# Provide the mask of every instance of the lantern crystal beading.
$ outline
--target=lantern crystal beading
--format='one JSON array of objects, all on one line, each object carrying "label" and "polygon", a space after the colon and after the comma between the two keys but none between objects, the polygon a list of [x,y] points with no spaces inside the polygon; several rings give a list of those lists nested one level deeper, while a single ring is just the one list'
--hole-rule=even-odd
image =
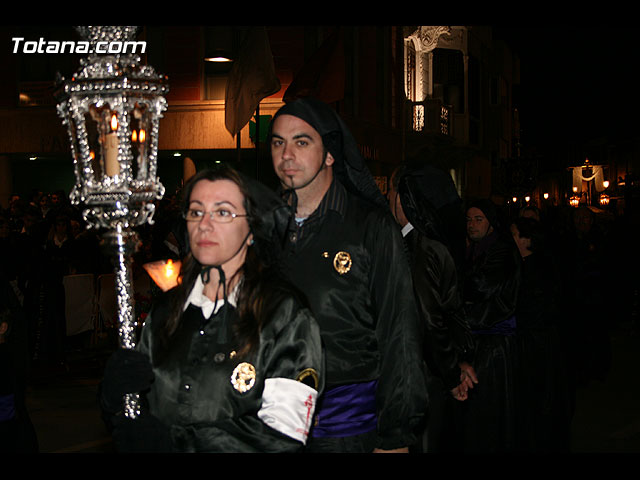
[{"label": "lantern crystal beading", "polygon": [[[88,41],[92,53],[86,58],[81,59],[80,68],[70,80],[59,79],[57,112],[68,132],[74,165],[75,183],[70,194],[70,200],[74,205],[83,204],[83,216],[89,228],[106,229],[105,237],[114,249],[119,325],[119,341],[122,348],[135,348],[130,262],[131,256],[138,241],[134,227],[153,222],[154,202],[163,198],[164,188],[157,176],[157,155],[160,118],[167,107],[165,96],[168,91],[167,78],[156,73],[152,67],[141,64],[141,59],[136,53],[98,54],[96,47],[100,41],[104,45],[136,46],[142,42],[133,42],[139,27],[119,26],[76,27],[77,32]],[[137,393],[125,397],[125,415],[134,418],[139,414]]]}]

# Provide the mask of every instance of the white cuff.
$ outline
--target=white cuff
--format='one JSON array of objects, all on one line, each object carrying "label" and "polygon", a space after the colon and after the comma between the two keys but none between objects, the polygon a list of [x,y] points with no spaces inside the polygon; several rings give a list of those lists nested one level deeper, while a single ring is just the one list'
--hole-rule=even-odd
[{"label": "white cuff", "polygon": [[265,380],[265,384],[262,397],[262,405],[257,415],[268,426],[288,436],[305,444],[307,439],[316,404],[317,391],[305,384],[295,380],[284,378],[270,378]]}]

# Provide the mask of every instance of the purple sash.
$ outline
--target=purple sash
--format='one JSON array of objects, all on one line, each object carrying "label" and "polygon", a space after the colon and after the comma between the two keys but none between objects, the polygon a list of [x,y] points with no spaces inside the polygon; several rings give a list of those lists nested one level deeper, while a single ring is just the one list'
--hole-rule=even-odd
[{"label": "purple sash", "polygon": [[484,334],[503,335],[507,336],[516,334],[516,317],[513,315],[506,320],[505,320],[495,325],[488,329],[474,330],[473,331],[474,334]]},{"label": "purple sash", "polygon": [[10,420],[15,417],[15,399],[13,394],[9,394],[0,396],[0,421],[6,421]]},{"label": "purple sash", "polygon": [[310,433],[311,437],[341,437],[357,435],[369,432],[375,429],[377,424],[376,403],[376,394],[377,380],[369,382],[345,385],[333,388],[323,393],[318,402],[316,410],[316,420]]}]

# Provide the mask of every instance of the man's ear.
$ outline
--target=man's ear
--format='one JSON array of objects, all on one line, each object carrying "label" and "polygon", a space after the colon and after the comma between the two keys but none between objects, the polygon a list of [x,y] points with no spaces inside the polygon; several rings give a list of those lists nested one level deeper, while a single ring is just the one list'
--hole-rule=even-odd
[{"label": "man's ear", "polygon": [[335,162],[335,160],[333,156],[332,156],[330,152],[327,152],[325,158],[325,165],[330,166]]}]

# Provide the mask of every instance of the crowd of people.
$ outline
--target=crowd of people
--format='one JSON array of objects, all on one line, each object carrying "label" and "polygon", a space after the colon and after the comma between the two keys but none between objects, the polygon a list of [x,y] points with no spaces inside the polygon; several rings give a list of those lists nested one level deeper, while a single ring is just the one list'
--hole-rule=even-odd
[{"label": "crowd of people", "polygon": [[[620,260],[633,258],[624,228],[614,221],[604,226],[588,206],[541,210],[531,204],[518,209],[502,208],[487,199],[470,200],[464,207],[449,176],[438,169],[418,163],[397,168],[392,178],[388,201],[409,248],[415,293],[426,326],[425,359],[429,376],[430,414],[424,441],[426,451],[498,452],[568,452],[576,389],[593,380],[605,380],[611,361],[609,332],[618,322],[631,319],[633,302],[629,289],[637,288],[626,283],[622,291],[616,281],[627,280]],[[460,392],[461,380],[467,380],[467,392]]]},{"label": "crowd of people", "polygon": [[[114,262],[110,245],[105,245],[104,231],[88,227],[82,216],[82,206],[70,204],[68,193],[62,191],[50,192],[34,191],[30,196],[12,195],[7,209],[0,211],[0,260],[2,277],[8,281],[19,298],[29,322],[29,335],[28,342],[31,360],[36,361],[59,363],[64,361],[66,344],[63,277],[67,275],[82,274],[100,275],[114,272]],[[162,220],[163,214],[173,215],[169,206],[173,197],[167,197],[159,207],[162,212],[156,226],[147,225],[140,230],[140,243],[134,258],[136,268],[153,257],[163,258],[176,257],[171,251],[169,242],[159,243],[152,240],[152,234],[165,226]]]},{"label": "crowd of people", "polygon": [[[277,193],[231,169],[205,170],[192,177],[177,198],[169,196],[157,206],[156,223],[140,228],[140,246],[133,259],[134,269],[151,260],[177,258],[182,260],[181,280],[175,289],[156,293],[136,350],[117,349],[107,363],[99,397],[105,420],[119,451],[237,452],[568,452],[576,387],[605,378],[610,366],[611,308],[618,321],[629,317],[631,284],[621,297],[611,296],[615,267],[630,245],[611,248],[611,243],[626,238],[614,221],[604,230],[589,207],[541,210],[531,207],[511,212],[484,198],[463,205],[448,174],[419,162],[407,163],[393,173],[386,199],[371,176],[348,129],[333,109],[312,99],[300,99],[286,104],[275,116],[269,130],[273,167],[281,185]],[[71,273],[112,273],[112,258],[98,231],[86,228],[78,208],[69,204],[65,192],[38,193],[27,199],[13,196],[8,210],[0,213],[3,289],[24,314],[25,357],[30,362],[64,362],[65,336],[63,277]],[[141,393],[141,412],[136,420],[123,413],[122,398],[131,393]]]}]

